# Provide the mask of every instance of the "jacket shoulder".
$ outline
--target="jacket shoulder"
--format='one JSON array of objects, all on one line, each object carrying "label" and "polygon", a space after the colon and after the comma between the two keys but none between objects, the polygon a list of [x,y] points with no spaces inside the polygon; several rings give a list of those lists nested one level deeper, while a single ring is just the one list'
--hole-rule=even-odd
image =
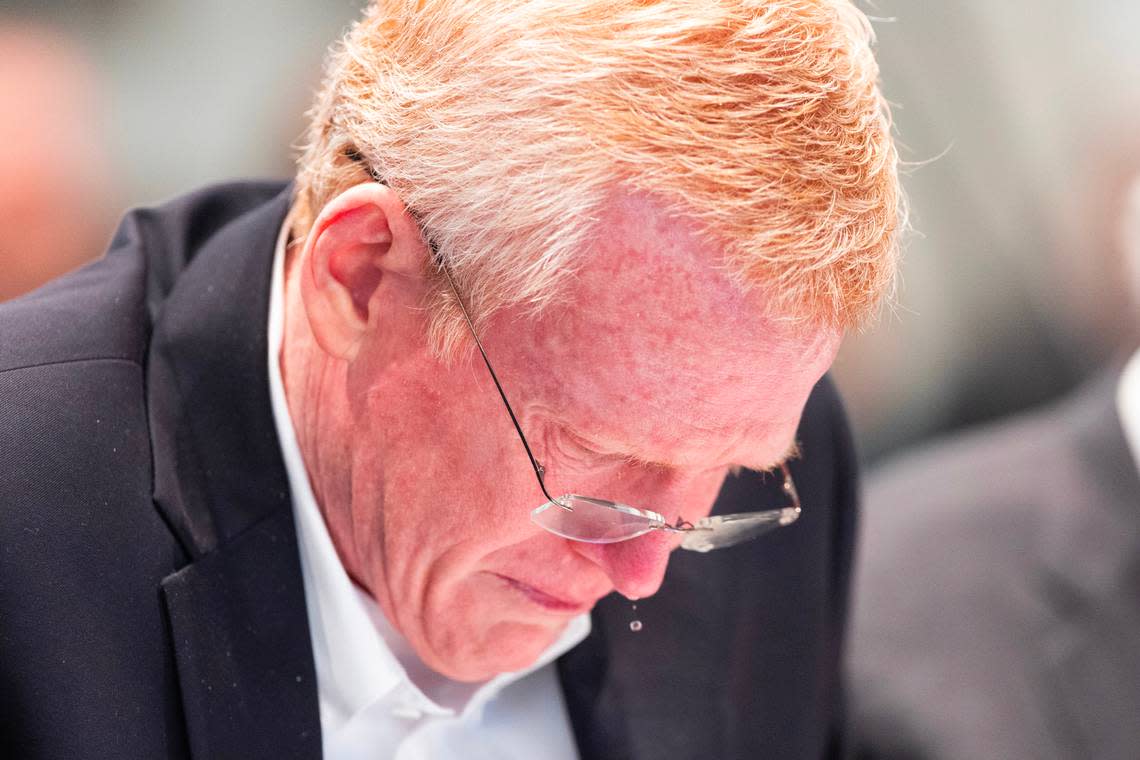
[{"label": "jacket shoulder", "polygon": [[240,182],[204,188],[158,206],[132,210],[123,218],[104,257],[22,297],[0,304],[0,373],[43,365],[98,360],[122,360],[142,365],[153,324],[177,278],[203,244],[246,213],[276,196],[286,185],[279,182]]}]

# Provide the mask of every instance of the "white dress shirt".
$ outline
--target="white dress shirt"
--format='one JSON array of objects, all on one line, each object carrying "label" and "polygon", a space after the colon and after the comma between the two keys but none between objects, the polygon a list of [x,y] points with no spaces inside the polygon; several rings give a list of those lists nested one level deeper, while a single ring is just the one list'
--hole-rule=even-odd
[{"label": "white dress shirt", "polygon": [[1122,427],[1137,466],[1140,470],[1140,351],[1136,351],[1126,365],[1121,377],[1117,391],[1117,405]]},{"label": "white dress shirt", "polygon": [[289,225],[287,218],[277,242],[271,288],[269,316],[269,378],[273,413],[290,485],[316,673],[324,756],[336,760],[387,758],[402,760],[461,758],[468,760],[499,758],[577,760],[578,756],[553,660],[584,639],[590,630],[589,614],[573,619],[559,639],[527,670],[501,674],[482,684],[458,683],[433,672],[421,662],[406,640],[389,624],[376,602],[350,579],[337,555],[312,490],[289,415],[279,363],[284,327],[284,257]]}]

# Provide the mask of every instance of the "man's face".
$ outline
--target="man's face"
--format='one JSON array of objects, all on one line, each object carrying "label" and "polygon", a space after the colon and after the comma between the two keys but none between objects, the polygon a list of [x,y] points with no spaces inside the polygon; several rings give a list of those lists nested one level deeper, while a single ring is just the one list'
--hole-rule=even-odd
[{"label": "man's face", "polygon": [[[570,492],[615,500],[693,521],[708,513],[730,466],[772,467],[788,453],[807,395],[834,358],[841,337],[837,330],[797,327],[762,317],[762,293],[744,296],[719,267],[719,250],[686,222],[662,217],[648,199],[628,199],[613,207],[562,300],[536,319],[514,309],[495,316],[480,335],[554,495]],[[348,391],[357,425],[352,444],[352,538],[366,584],[388,616],[432,669],[460,680],[477,680],[530,665],[571,620],[613,590],[635,599],[650,596],[659,588],[675,540],[657,531],[627,542],[599,545],[572,542],[547,533],[529,521],[529,512],[545,501],[523,449],[485,367],[474,353],[448,367],[430,358],[422,334],[401,361],[373,377],[355,370]]]}]

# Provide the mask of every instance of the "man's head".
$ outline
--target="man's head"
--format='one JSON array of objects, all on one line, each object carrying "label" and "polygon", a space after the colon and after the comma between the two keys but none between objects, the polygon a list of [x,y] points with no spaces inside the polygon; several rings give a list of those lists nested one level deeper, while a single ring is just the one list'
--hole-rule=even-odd
[{"label": "man's head", "polygon": [[576,614],[613,589],[638,598],[659,588],[672,542],[656,534],[601,547],[565,541],[529,523],[528,512],[543,499],[485,368],[473,362],[466,330],[425,239],[434,243],[456,280],[553,491],[587,493],[694,520],[707,513],[730,466],[771,468],[789,452],[805,399],[834,356],[843,328],[866,320],[893,279],[899,206],[894,153],[863,16],[840,2],[438,2],[375,4],[333,57],[298,176],[284,362],[291,409],[314,486],[341,558],[431,668],[470,681],[529,664]]}]

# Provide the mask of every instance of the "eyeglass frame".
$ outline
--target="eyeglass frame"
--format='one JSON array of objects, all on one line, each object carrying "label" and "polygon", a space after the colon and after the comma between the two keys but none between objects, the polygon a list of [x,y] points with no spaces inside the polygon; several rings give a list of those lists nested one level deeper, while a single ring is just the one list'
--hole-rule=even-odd
[{"label": "eyeglass frame", "polygon": [[[705,518],[694,525],[679,515],[675,524],[670,524],[657,512],[607,500],[573,494],[567,494],[557,499],[550,495],[545,484],[545,468],[537,461],[478,335],[469,312],[464,303],[449,267],[442,257],[437,244],[427,233],[418,214],[408,208],[409,214],[417,223],[421,236],[431,251],[433,262],[444,275],[461,313],[526,453],[541,491],[548,501],[531,511],[532,521],[547,531],[564,538],[585,543],[598,543],[561,534],[536,521],[535,515],[552,504],[568,511],[574,511],[562,501],[569,498],[586,499],[595,505],[642,517],[649,521],[649,528],[642,533],[605,543],[618,543],[639,537],[652,530],[662,530],[672,533],[689,533],[693,531],[713,531],[713,527],[700,527],[701,522],[713,518]],[[783,527],[796,521],[802,512],[800,499],[787,463],[782,461],[779,466],[783,476],[783,491],[791,498],[792,504],[785,508],[717,516],[720,520],[767,516],[772,518],[777,524],[746,539],[751,540],[772,528]],[[343,154],[349,159],[362,165],[374,182],[388,186],[357,150],[349,148]],[[725,548],[733,544],[688,546],[681,547],[703,553],[718,548]]]}]

